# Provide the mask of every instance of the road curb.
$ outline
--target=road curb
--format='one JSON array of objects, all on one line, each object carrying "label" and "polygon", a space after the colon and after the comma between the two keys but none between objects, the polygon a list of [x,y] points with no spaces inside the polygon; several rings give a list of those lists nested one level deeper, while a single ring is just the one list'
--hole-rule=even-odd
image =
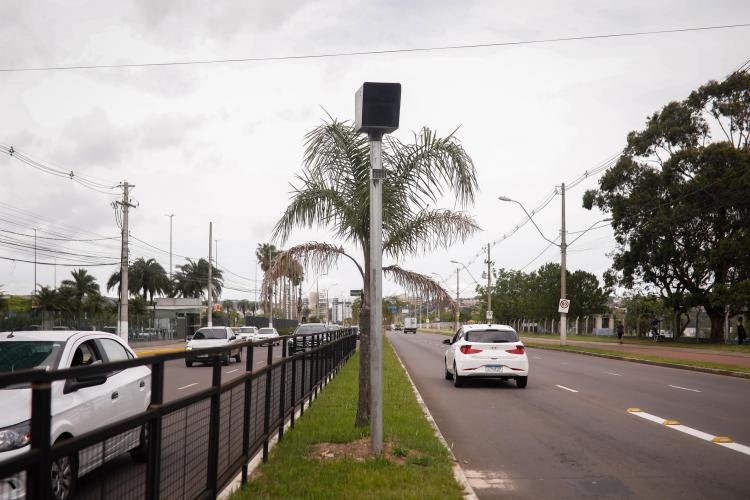
[{"label": "road curb", "polygon": [[705,373],[729,376],[740,378],[750,379],[750,373],[740,372],[729,370],[701,367],[682,364],[664,362],[642,359],[599,353],[567,349],[559,349],[552,347],[531,343],[533,344],[525,343],[526,347],[562,352],[566,352],[604,358],[627,361],[670,368],[674,368]]},{"label": "road curb", "polygon": [[178,352],[182,352],[186,349],[182,348],[167,348],[163,349],[156,349],[144,350],[136,351],[136,355],[140,357],[161,354],[173,353]]},{"label": "road curb", "polygon": [[390,344],[396,357],[405,373],[414,393],[418,403],[421,408],[424,415],[430,424],[436,436],[449,452],[450,456],[453,461],[453,472],[455,480],[463,487],[463,498],[469,500],[478,500],[477,495],[468,481],[464,472],[459,462],[456,458],[447,442],[442,434],[411,377],[392,343]]}]

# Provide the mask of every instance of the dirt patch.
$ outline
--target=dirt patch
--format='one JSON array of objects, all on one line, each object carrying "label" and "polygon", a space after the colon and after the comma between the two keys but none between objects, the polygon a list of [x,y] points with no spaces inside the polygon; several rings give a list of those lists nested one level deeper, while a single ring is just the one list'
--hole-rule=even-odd
[{"label": "dirt patch", "polygon": [[[346,459],[350,459],[361,462],[374,457],[371,451],[371,443],[370,438],[363,438],[356,441],[345,443],[319,443],[314,445],[308,456],[308,458],[323,462]],[[389,461],[402,464],[407,462],[410,451],[400,446],[395,442],[390,441],[385,443],[383,453],[381,457]]]}]

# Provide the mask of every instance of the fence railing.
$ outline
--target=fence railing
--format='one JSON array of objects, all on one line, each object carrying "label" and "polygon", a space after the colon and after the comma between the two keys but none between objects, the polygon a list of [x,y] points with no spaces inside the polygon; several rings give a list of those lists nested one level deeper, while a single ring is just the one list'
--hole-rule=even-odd
[{"label": "fence railing", "polygon": [[[42,500],[60,497],[60,481],[67,471],[81,477],[75,492],[68,491],[68,498],[149,499],[175,499],[214,498],[236,475],[241,474],[243,485],[247,480],[249,460],[261,451],[264,461],[268,459],[269,441],[275,435],[282,439],[286,422],[294,426],[296,411],[302,413],[328,379],[333,376],[356,349],[356,336],[349,328],[321,333],[281,337],[280,355],[274,359],[274,339],[240,344],[244,353],[245,373],[222,384],[222,361],[238,346],[202,349],[50,371],[37,370],[0,373],[0,389],[30,388],[30,445],[22,452],[0,461],[0,498]],[[151,402],[145,411],[80,435],[66,435],[52,443],[52,386],[71,380],[113,374],[138,366],[151,366]],[[165,401],[165,381],[170,361],[194,357],[197,353],[210,355],[208,361],[212,366],[210,387],[171,401]],[[254,368],[258,351],[265,355],[265,365]],[[95,404],[81,409],[95,413]],[[127,457],[128,449],[140,463]]]}]

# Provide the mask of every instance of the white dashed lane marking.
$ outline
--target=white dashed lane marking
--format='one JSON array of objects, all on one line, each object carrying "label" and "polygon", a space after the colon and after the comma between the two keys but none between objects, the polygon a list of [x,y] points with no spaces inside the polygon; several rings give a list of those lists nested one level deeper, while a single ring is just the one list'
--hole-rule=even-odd
[{"label": "white dashed lane marking", "polygon": [[667,386],[677,389],[679,389],[694,392],[698,392],[698,393],[702,392],[702,391],[695,389],[688,388],[674,385],[669,385]]},{"label": "white dashed lane marking", "polygon": [[194,386],[198,385],[198,383],[192,383],[178,388],[177,390],[181,390]]},{"label": "white dashed lane marking", "polygon": [[239,369],[234,369],[232,370],[227,371],[224,373],[229,374],[239,371]]},{"label": "white dashed lane marking", "polygon": [[578,390],[572,389],[565,386],[560,385],[556,385],[556,387],[571,392],[576,393],[580,392]]},{"label": "white dashed lane marking", "polygon": [[622,376],[621,374],[613,372],[605,372],[608,374],[614,376]]}]

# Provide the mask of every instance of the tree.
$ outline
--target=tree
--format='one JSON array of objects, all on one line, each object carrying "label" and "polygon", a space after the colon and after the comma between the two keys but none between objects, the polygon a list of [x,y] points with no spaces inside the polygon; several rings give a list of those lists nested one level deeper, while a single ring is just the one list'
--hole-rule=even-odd
[{"label": "tree", "polygon": [[[274,237],[284,243],[295,228],[316,226],[329,228],[336,239],[346,242],[361,252],[361,262],[336,245],[313,242],[292,247],[278,257],[281,262],[267,273],[264,283],[282,272],[284,259],[296,259],[306,265],[326,269],[345,257],[353,262],[363,281],[363,302],[359,314],[361,336],[358,405],[355,425],[367,425],[370,415],[369,386],[369,323],[370,319],[369,218],[370,162],[367,138],[345,123],[332,119],[307,133],[302,174],[298,176],[290,204],[275,227]],[[413,143],[404,143],[391,135],[383,139],[383,166],[386,176],[383,186],[383,255],[397,260],[406,256],[419,254],[438,247],[448,248],[455,242],[464,240],[479,228],[473,218],[462,212],[434,209],[434,205],[444,196],[455,196],[455,205],[463,208],[472,204],[477,187],[475,168],[471,159],[453,134],[441,138],[426,127],[413,136]],[[383,268],[384,274],[413,293],[443,301],[451,301],[446,291],[431,278],[390,265]]]},{"label": "tree", "polygon": [[[201,258],[197,262],[188,258],[185,264],[176,266],[178,270],[174,275],[173,293],[182,297],[191,298],[203,298],[206,294],[208,279],[208,260]],[[212,295],[214,300],[217,300],[220,295],[223,285],[223,274],[221,270],[212,267]]]},{"label": "tree", "polygon": [[247,311],[251,310],[253,309],[253,305],[249,300],[245,299],[238,301],[237,307],[242,314],[244,319],[246,315]]},{"label": "tree", "polygon": [[76,310],[77,316],[81,314],[83,310],[83,303],[84,297],[94,295],[99,295],[99,286],[96,282],[96,278],[88,273],[87,269],[76,269],[70,272],[72,279],[66,279],[61,282],[61,288],[66,288],[70,289],[75,300]]},{"label": "tree", "polygon": [[722,341],[725,306],[735,313],[746,305],[750,296],[750,205],[746,199],[750,188],[750,74],[734,73],[722,82],[711,81],[690,94],[685,100],[668,104],[647,118],[645,130],[628,134],[627,145],[617,163],[601,177],[598,189],[587,192],[583,199],[585,208],[595,207],[610,214],[619,249],[614,254],[611,274],[613,281],[627,288],[659,293],[676,315],[690,306],[702,305],[711,320],[711,339]]},{"label": "tree", "polygon": [[[158,294],[163,295],[169,295],[172,289],[172,285],[166,271],[155,259],[151,258],[147,260],[141,257],[135,260],[128,268],[128,286],[130,294],[136,295],[142,292],[143,298],[149,302],[153,303],[154,296]],[[119,298],[120,274],[119,270],[111,275],[107,283],[107,291],[117,288]]]},{"label": "tree", "polygon": [[[280,253],[276,246],[270,243],[264,243],[262,244],[258,244],[255,255],[258,262],[259,263],[264,274],[264,280],[274,260]],[[271,287],[267,291],[263,299],[264,303],[264,308],[268,311],[272,311],[273,305],[273,295],[275,287]]]}]

